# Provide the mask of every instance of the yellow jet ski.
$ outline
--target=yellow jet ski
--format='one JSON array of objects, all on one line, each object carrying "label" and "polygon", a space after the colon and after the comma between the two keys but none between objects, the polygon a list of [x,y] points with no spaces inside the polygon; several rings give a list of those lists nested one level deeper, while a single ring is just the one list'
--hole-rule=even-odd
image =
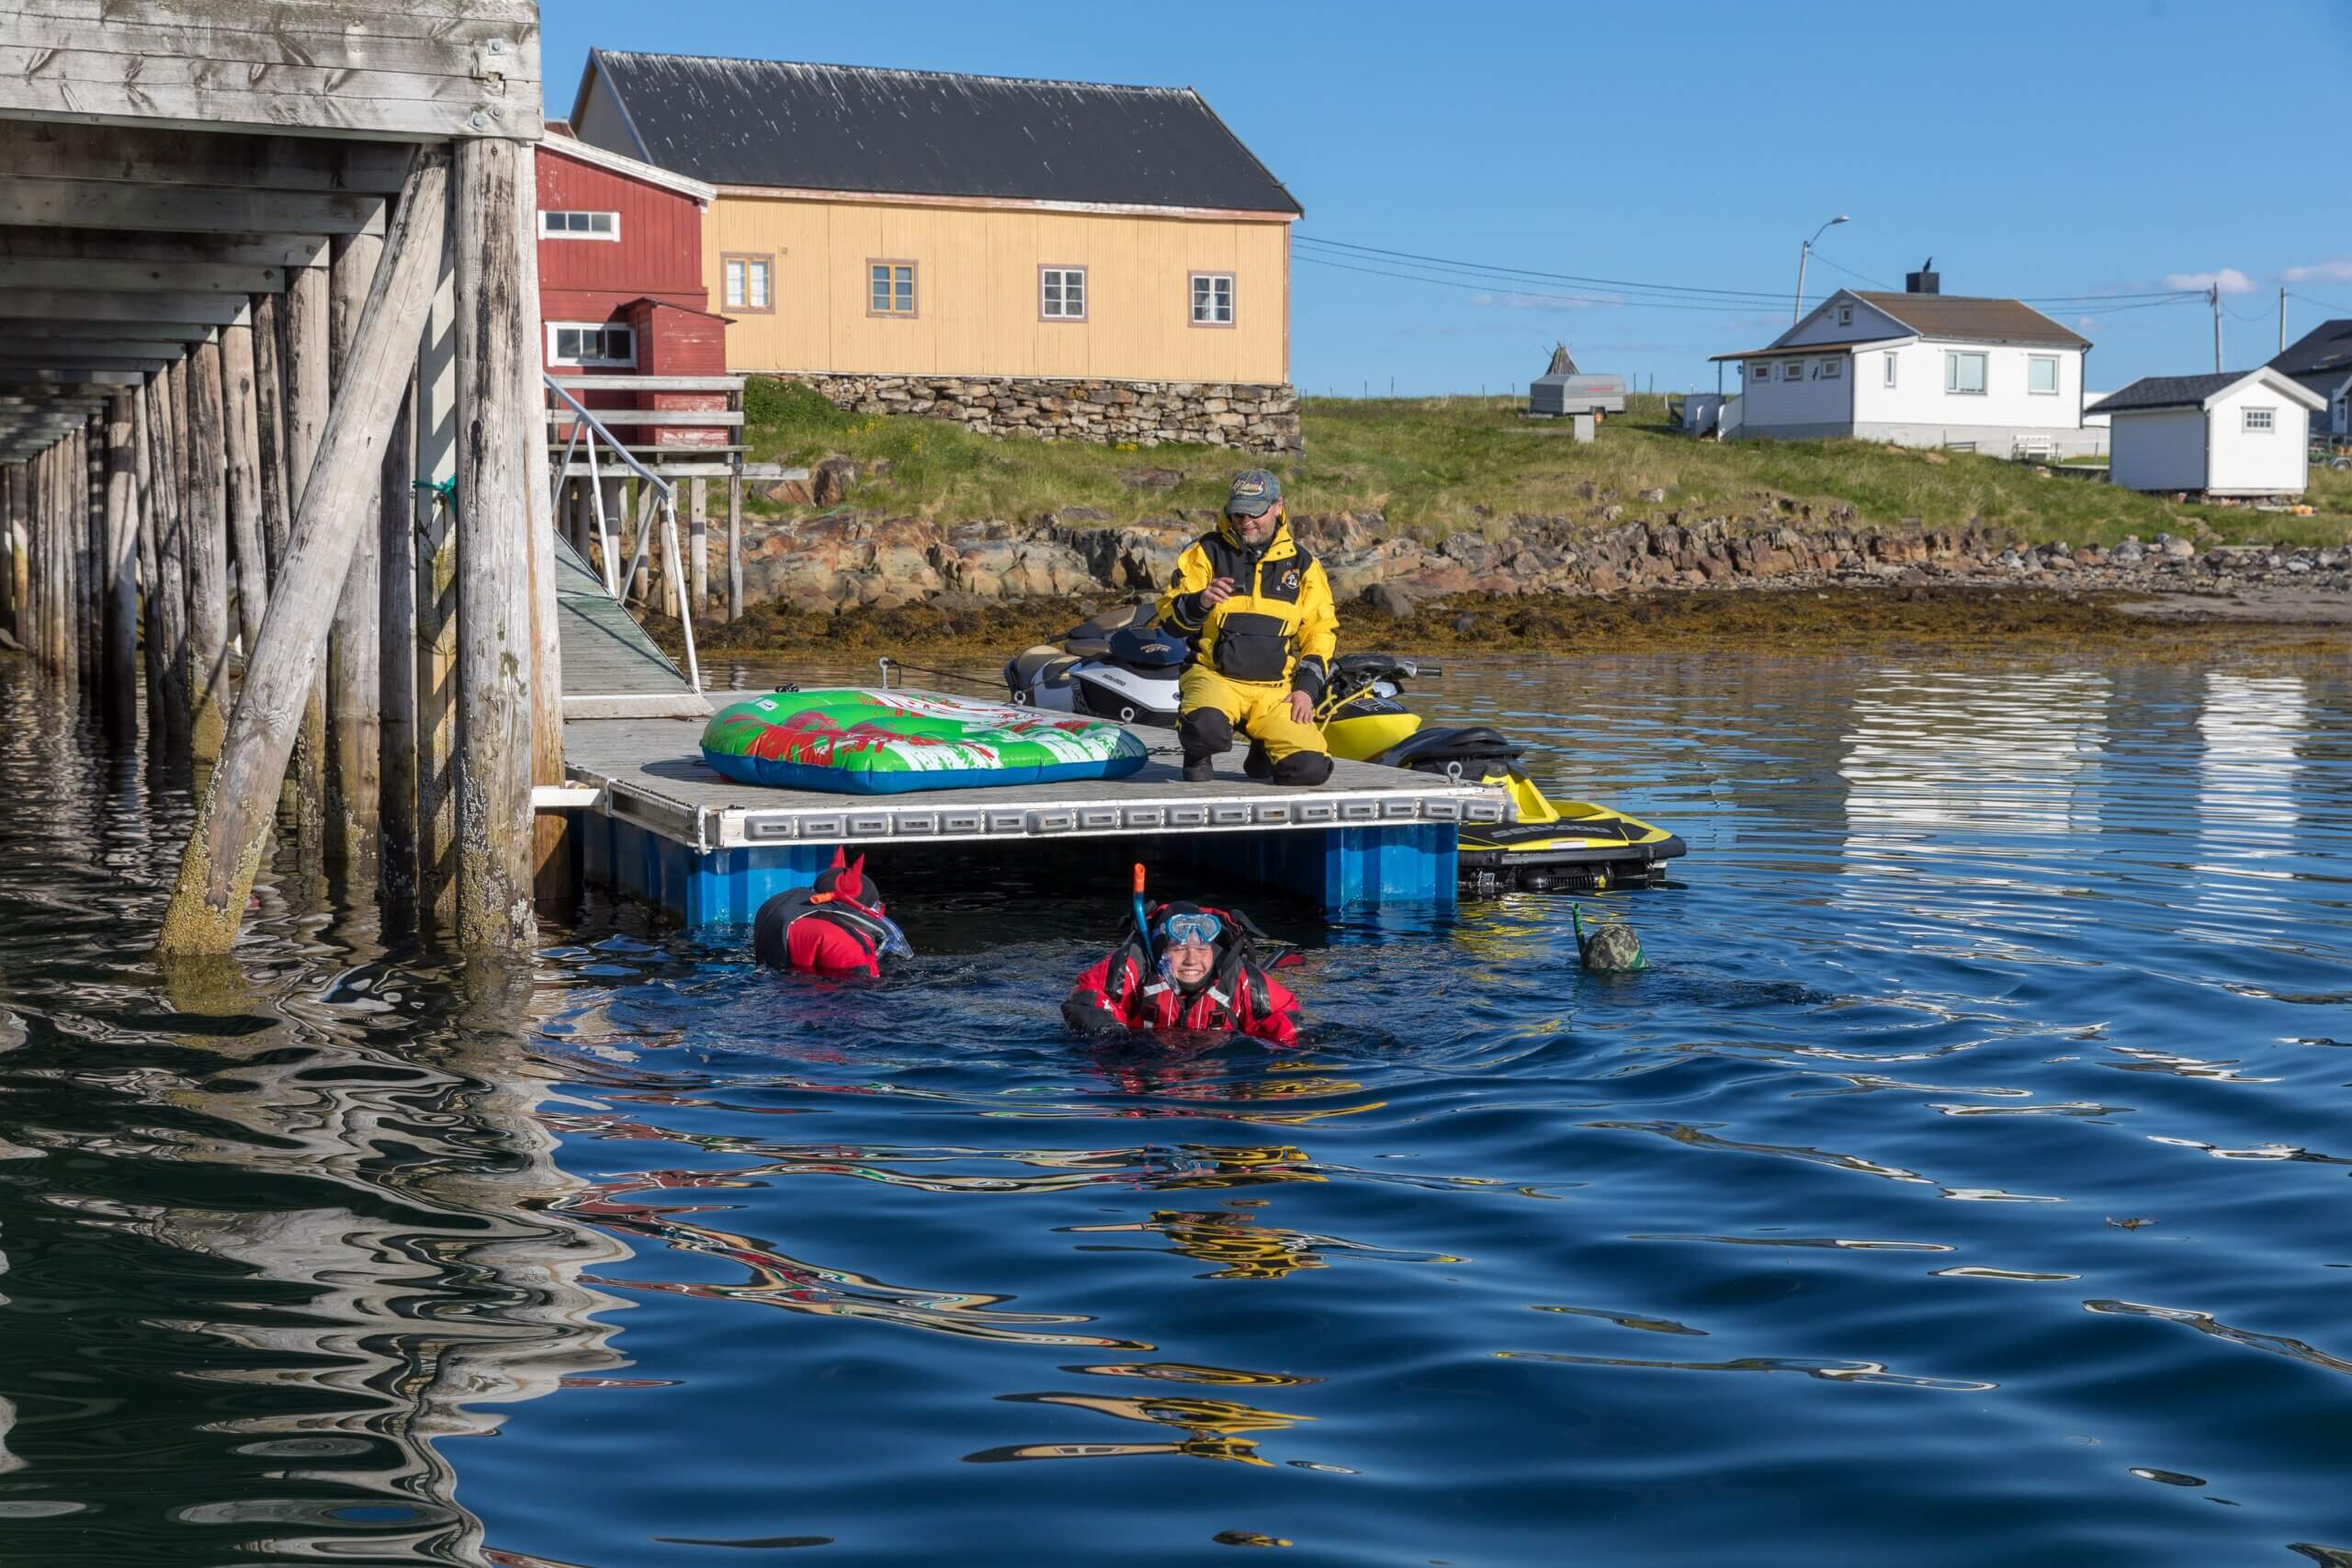
[{"label": "yellow jet ski", "polygon": [[1577,891],[1650,886],[1665,881],[1665,862],[1688,853],[1685,840],[1663,829],[1595,803],[1549,799],[1518,763],[1523,750],[1489,727],[1430,727],[1396,699],[1405,680],[1440,671],[1432,665],[1368,652],[1338,658],[1317,718],[1333,755],[1494,785],[1507,791],[1517,820],[1500,825],[1464,825],[1459,833],[1460,880],[1479,893],[1521,889]]}]

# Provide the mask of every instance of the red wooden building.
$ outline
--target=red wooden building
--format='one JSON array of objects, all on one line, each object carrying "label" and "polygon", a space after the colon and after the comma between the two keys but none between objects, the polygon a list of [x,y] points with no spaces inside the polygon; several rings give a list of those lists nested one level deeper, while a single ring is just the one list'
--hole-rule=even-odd
[{"label": "red wooden building", "polygon": [[[559,121],[537,148],[537,171],[539,278],[545,366],[552,376],[718,376],[726,373],[725,318],[708,311],[702,254],[703,210],[717,193],[707,184],[579,141]],[[634,393],[599,389],[577,394],[594,412],[725,410],[727,395],[710,392]],[[605,420],[628,446],[718,446],[733,440],[724,426],[664,425],[631,428],[616,417]]]}]

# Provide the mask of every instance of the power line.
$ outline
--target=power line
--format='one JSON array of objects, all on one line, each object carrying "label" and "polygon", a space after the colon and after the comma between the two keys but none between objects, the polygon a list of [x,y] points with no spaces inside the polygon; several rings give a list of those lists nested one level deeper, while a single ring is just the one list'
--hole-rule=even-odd
[{"label": "power line", "polygon": [[1376,276],[1456,288],[1484,293],[1506,293],[1519,299],[1574,306],[1612,308],[1642,308],[1748,315],[1756,314],[1761,307],[1755,303],[1727,303],[1697,299],[1684,300],[1532,292],[1518,284],[1390,270],[1355,265],[1316,254],[1293,253],[1295,261]]},{"label": "power line", "polygon": [[1871,284],[1875,288],[1883,291],[1895,292],[1894,286],[1846,266],[1816,250],[1810,253],[1813,260],[1848,276]]},{"label": "power line", "polygon": [[1379,257],[1487,274],[1508,275],[1587,286],[1686,295],[1752,299],[1776,302],[1788,296],[1781,290],[1763,291],[1645,282],[1515,267],[1505,265],[1468,262],[1301,234],[1295,237],[1295,242],[1359,254],[1363,257]]},{"label": "power line", "polygon": [[2293,290],[2288,290],[2289,298],[2317,306],[2325,310],[2352,313],[2352,308],[2322,299]]}]

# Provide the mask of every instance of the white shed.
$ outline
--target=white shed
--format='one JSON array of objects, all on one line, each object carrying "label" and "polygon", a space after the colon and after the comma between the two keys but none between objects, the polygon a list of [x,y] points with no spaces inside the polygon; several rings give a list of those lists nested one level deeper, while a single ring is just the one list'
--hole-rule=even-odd
[{"label": "white shed", "polygon": [[2267,366],[2255,370],[2182,377],[2143,378],[2085,411],[2110,416],[2110,482],[2142,491],[2199,491],[2212,496],[2300,494],[2308,483],[2308,418],[2326,407],[2325,399]]}]

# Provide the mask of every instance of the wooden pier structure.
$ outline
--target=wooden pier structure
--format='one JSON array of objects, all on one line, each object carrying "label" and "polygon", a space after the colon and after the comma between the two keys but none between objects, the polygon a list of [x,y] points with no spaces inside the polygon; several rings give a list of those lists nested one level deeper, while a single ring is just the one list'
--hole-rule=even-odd
[{"label": "wooden pier structure", "polygon": [[[283,846],[330,891],[378,897],[432,940],[481,953],[528,950],[540,905],[567,903],[580,880],[614,886],[695,924],[746,919],[767,894],[810,879],[840,844],[1024,846],[1091,838],[1132,838],[1306,893],[1329,907],[1453,901],[1456,825],[1503,818],[1502,796],[1482,787],[1349,763],[1315,790],[1181,783],[1170,753],[1118,784],[969,790],[879,802],[728,785],[699,761],[700,682],[664,659],[625,608],[639,573],[616,570],[623,535],[589,527],[613,470],[588,464],[542,373],[533,160],[542,124],[537,0],[290,0],[194,6],[184,0],[0,0],[0,626],[113,738],[134,741],[197,764],[200,804],[157,949],[165,959],[229,953],[266,853]],[[663,451],[642,476],[624,562],[658,561],[662,597],[688,623],[710,609],[705,479],[727,485],[726,614],[741,614],[741,379],[634,380],[656,405],[610,416],[639,434],[603,450],[628,465],[666,420],[719,427],[726,451]],[[677,537],[677,482],[687,481],[690,552]]]}]

